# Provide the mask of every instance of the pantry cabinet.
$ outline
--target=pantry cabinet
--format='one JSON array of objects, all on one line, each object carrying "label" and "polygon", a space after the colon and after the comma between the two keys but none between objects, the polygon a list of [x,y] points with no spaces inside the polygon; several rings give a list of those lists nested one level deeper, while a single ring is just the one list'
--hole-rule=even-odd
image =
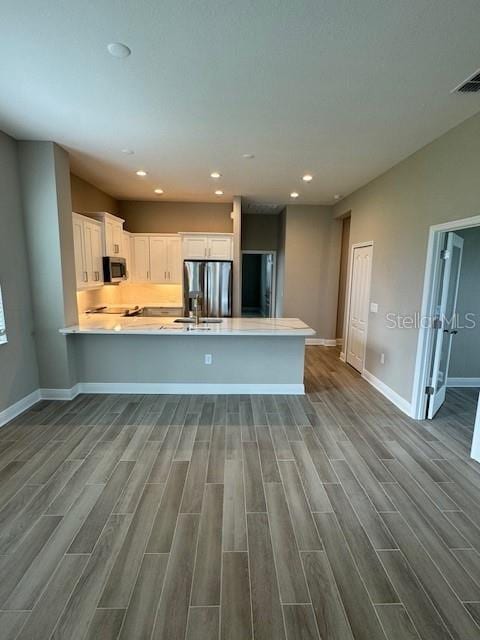
[{"label": "pantry cabinet", "polygon": [[182,234],[182,251],[183,259],[197,259],[201,260],[205,259],[220,260],[233,260],[233,238],[232,234]]},{"label": "pantry cabinet", "polygon": [[102,230],[102,224],[88,217],[73,213],[73,226],[74,246],[76,281],[77,289],[83,289],[101,286],[103,283],[103,271]]}]

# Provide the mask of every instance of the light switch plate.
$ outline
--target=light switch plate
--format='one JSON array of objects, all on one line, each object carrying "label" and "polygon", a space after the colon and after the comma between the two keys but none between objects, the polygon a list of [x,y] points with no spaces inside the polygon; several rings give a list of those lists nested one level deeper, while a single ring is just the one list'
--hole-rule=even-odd
[{"label": "light switch plate", "polygon": [[378,304],[373,302],[371,302],[370,305],[370,309],[371,313],[377,313],[378,311]]}]

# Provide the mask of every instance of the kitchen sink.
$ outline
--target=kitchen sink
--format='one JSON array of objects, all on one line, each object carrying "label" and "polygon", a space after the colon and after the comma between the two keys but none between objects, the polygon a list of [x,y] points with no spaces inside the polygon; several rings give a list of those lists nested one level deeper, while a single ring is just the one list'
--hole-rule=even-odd
[{"label": "kitchen sink", "polygon": [[[222,318],[200,318],[200,324],[218,324],[223,322]],[[184,317],[182,318],[178,318],[173,321],[177,323],[181,323],[190,324],[188,325],[196,324],[196,322],[194,318],[188,318]]]}]

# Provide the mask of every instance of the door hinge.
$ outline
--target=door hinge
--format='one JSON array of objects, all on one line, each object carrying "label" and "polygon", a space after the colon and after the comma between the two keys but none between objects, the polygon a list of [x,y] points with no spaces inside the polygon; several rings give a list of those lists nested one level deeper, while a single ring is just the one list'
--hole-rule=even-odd
[{"label": "door hinge", "polygon": [[429,395],[433,395],[434,393],[434,387],[432,386],[426,386],[425,391],[426,394]]},{"label": "door hinge", "polygon": [[446,249],[442,249],[440,253],[440,259],[443,260],[448,260],[450,257],[450,251]]},{"label": "door hinge", "polygon": [[443,327],[443,321],[439,318],[435,318],[433,321],[433,329],[442,329]]}]

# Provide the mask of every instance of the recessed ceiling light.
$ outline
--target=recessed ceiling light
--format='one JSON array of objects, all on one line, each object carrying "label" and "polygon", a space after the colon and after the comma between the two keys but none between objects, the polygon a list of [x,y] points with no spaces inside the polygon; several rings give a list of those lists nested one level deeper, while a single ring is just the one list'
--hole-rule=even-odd
[{"label": "recessed ceiling light", "polygon": [[124,58],[128,57],[131,53],[130,48],[124,44],[119,42],[114,42],[107,45],[108,52],[114,57],[119,58]]},{"label": "recessed ceiling light", "polygon": [[334,197],[335,200],[339,200],[341,197],[341,195],[337,194],[335,194]]},{"label": "recessed ceiling light", "polygon": [[215,195],[220,196],[224,195],[224,192],[221,190],[216,190],[215,193]]},{"label": "recessed ceiling light", "polygon": [[156,188],[155,190],[154,188],[154,193],[158,195],[160,195],[164,194],[164,190],[160,188]]},{"label": "recessed ceiling light", "polygon": [[313,180],[313,176],[310,174],[305,174],[302,178],[303,181],[306,182],[311,182]]},{"label": "recessed ceiling light", "polygon": [[144,177],[147,176],[147,172],[143,170],[138,170],[137,172],[136,170],[136,175],[140,177]]},{"label": "recessed ceiling light", "polygon": [[247,159],[251,159],[255,158],[255,155],[252,153],[244,153],[243,155],[242,153],[242,158]]},{"label": "recessed ceiling light", "polygon": [[299,193],[295,192],[291,192],[290,195],[291,198],[295,198],[294,199],[299,197]]},{"label": "recessed ceiling light", "polygon": [[126,155],[133,155],[134,153],[133,149],[125,148],[121,150],[122,153]]},{"label": "recessed ceiling light", "polygon": [[211,179],[212,178],[217,179],[221,177],[221,174],[219,172],[215,171],[210,174]]}]

